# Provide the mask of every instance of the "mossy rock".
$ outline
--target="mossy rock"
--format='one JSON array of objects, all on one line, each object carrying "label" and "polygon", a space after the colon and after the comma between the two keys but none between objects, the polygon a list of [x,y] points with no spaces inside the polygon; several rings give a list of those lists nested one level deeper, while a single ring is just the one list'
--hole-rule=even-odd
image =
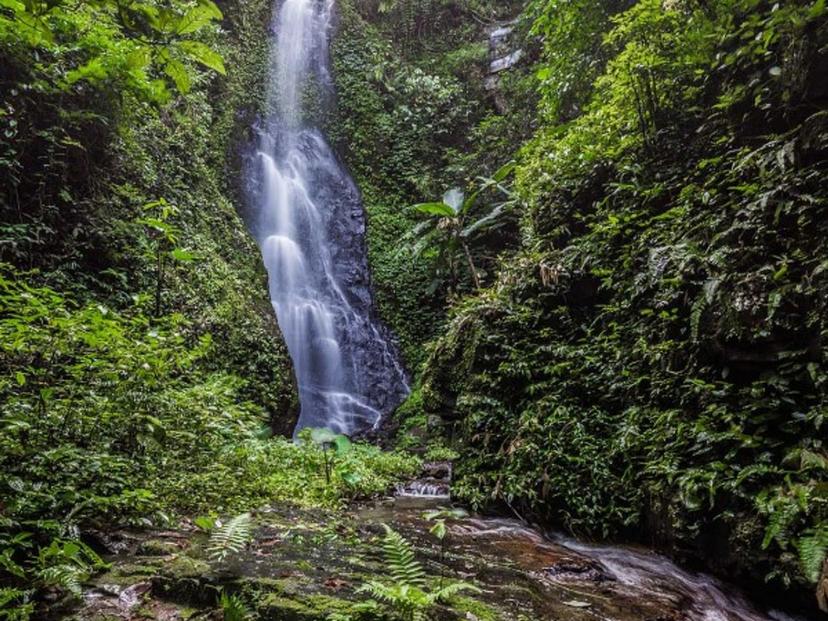
[{"label": "mossy rock", "polygon": [[152,590],[154,595],[173,602],[195,605],[211,605],[215,603],[217,593],[223,582],[213,571],[208,563],[183,554],[176,557],[164,566],[158,575],[152,578]]},{"label": "mossy rock", "polygon": [[293,597],[301,595],[308,582],[302,575],[282,578],[259,577],[243,579],[240,584],[242,590],[251,590],[268,594],[268,595],[278,595],[288,597]]},{"label": "mossy rock", "polygon": [[95,584],[112,584],[122,586],[128,586],[145,580],[156,575],[159,570],[159,564],[155,563],[130,564],[117,564],[109,571],[99,576],[94,580]]},{"label": "mossy rock", "polygon": [[137,551],[138,555],[145,556],[169,556],[181,552],[182,548],[181,542],[158,539],[151,539],[141,543]]},{"label": "mossy rock", "polygon": [[346,614],[354,609],[355,603],[344,599],[323,595],[311,595],[295,599],[274,593],[265,596],[259,604],[257,609],[262,619],[266,621],[270,620],[277,621],[305,621],[326,620],[331,613]]}]

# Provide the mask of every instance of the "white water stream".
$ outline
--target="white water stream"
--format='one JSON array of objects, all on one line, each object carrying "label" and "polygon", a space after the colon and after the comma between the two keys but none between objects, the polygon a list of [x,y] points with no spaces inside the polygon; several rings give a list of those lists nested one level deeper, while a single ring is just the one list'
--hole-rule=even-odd
[{"label": "white water stream", "polygon": [[334,0],[283,0],[275,5],[272,29],[270,83],[268,102],[270,117],[258,127],[258,151],[248,167],[254,228],[269,275],[270,295],[295,368],[302,410],[297,427],[323,427],[349,434],[375,426],[383,415],[398,404],[407,392],[406,378],[388,334],[375,318],[364,244],[364,214],[357,189],[321,133],[308,119],[307,111],[324,105],[324,95],[331,90],[327,48]]}]

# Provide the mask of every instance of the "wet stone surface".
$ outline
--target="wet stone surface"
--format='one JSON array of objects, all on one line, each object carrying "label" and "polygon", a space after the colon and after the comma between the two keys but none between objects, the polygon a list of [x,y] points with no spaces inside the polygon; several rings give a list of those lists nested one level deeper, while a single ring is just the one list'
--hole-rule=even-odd
[{"label": "wet stone surface", "polygon": [[56,611],[54,618],[89,621],[155,619],[174,620],[223,618],[217,608],[219,590],[238,594],[258,619],[300,621],[324,620],[334,613],[360,619],[357,606],[365,597],[355,591],[367,580],[387,580],[380,547],[383,523],[391,526],[415,545],[417,556],[433,580],[463,580],[479,586],[481,593],[457,598],[434,612],[434,619],[542,621],[568,620],[669,621],[758,621],[767,618],[709,578],[683,572],[662,558],[644,551],[620,548],[595,548],[567,541],[551,541],[514,520],[468,517],[448,521],[443,546],[429,531],[433,523],[424,519],[422,509],[406,509],[389,499],[338,514],[289,508],[272,508],[255,513],[256,528],[253,542],[244,551],[222,563],[209,563],[204,550],[208,537],[191,528],[174,531],[144,533],[108,559],[113,567],[87,585],[85,597],[73,610]]}]

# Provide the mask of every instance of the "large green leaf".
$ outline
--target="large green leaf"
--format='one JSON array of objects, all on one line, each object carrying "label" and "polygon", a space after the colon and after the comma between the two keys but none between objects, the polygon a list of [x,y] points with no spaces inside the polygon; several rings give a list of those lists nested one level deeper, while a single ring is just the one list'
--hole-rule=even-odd
[{"label": "large green leaf", "polygon": [[206,67],[225,76],[226,72],[221,55],[205,44],[197,41],[187,41],[181,41],[178,45],[188,56]]},{"label": "large green leaf", "polygon": [[455,214],[459,213],[463,208],[465,200],[465,194],[460,188],[456,187],[450,189],[443,194],[443,202],[451,208]]},{"label": "large green leaf", "polygon": [[454,217],[456,214],[454,210],[447,204],[442,202],[432,202],[430,203],[423,203],[414,205],[414,209],[422,213],[444,217]]},{"label": "large green leaf", "polygon": [[321,446],[326,444],[330,444],[335,442],[337,436],[330,430],[326,428],[315,428],[311,430],[311,440],[316,444]]},{"label": "large green leaf", "polygon": [[164,71],[173,81],[180,93],[186,94],[191,89],[191,79],[188,71],[185,65],[180,60],[172,59],[165,64]]},{"label": "large green leaf", "polygon": [[495,172],[492,178],[495,182],[499,183],[506,179],[516,167],[516,161],[510,161]]},{"label": "large green leaf", "polygon": [[215,4],[209,0],[201,0],[198,5],[189,10],[178,22],[175,29],[176,34],[180,35],[189,34],[197,31],[214,20],[221,20],[223,16],[221,12]]}]

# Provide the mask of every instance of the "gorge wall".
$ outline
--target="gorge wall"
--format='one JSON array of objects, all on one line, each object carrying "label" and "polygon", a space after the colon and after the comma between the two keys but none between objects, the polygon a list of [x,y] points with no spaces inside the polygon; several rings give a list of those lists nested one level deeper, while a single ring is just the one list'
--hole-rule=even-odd
[{"label": "gorge wall", "polygon": [[[252,121],[264,103],[268,54],[266,35],[272,9],[268,1],[238,2],[222,1],[224,37],[212,37],[230,72],[214,81],[200,78],[188,90],[162,109],[132,97],[126,87],[119,99],[107,86],[79,83],[69,93],[37,94],[28,85],[40,76],[10,54],[3,66],[4,103],[14,114],[15,128],[3,137],[3,198],[0,208],[5,224],[0,260],[22,270],[30,270],[30,283],[48,285],[84,303],[93,301],[114,310],[131,308],[134,296],[152,291],[144,309],[153,314],[180,313],[189,320],[189,339],[209,334],[215,343],[203,364],[246,378],[242,396],[266,409],[277,431],[290,434],[298,412],[291,366],[270,305],[260,254],[241,221],[240,153]],[[157,249],[166,233],[173,233],[182,258],[168,257],[161,286],[157,287]],[[167,206],[152,204],[162,198]]]},{"label": "gorge wall", "polygon": [[[484,91],[487,32],[513,18],[524,7],[410,0],[391,3],[344,2],[334,57],[340,113],[332,133],[367,197],[371,258],[383,313],[401,339],[419,383],[398,416],[402,442],[456,450],[459,495],[479,507],[500,506],[580,534],[643,540],[726,575],[783,589],[792,582],[808,600],[822,568],[808,557],[825,531],[826,268],[824,175],[826,166],[825,13],[822,3],[702,2],[529,3],[515,26],[524,57],[503,79],[497,98]],[[400,241],[426,219],[409,206],[437,199],[454,184],[474,191],[477,176],[490,176],[513,156],[517,161],[518,217],[471,247],[484,288],[476,293],[467,270],[456,287],[436,263],[437,250],[416,255],[399,251]]]}]

